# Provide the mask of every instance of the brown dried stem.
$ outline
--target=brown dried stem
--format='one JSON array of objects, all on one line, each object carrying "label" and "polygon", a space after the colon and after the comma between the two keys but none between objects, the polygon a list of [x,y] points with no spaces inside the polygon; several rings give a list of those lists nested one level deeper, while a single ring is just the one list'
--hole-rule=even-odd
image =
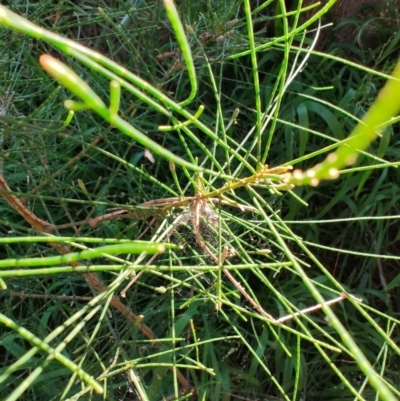
[{"label": "brown dried stem", "polygon": [[[11,190],[1,173],[0,175],[0,189],[4,190],[0,194],[8,203],[15,210],[33,227],[40,232],[49,233],[57,229],[57,226],[50,224],[39,218],[26,207],[15,195],[11,194]],[[131,311],[131,309],[122,303],[117,297],[113,296],[111,300],[112,306],[137,327],[144,335],[150,339],[156,339],[156,336],[148,326],[141,322],[142,317],[137,315]],[[93,273],[85,273],[83,275],[85,279],[93,288],[98,293],[105,292],[106,288],[99,278],[97,274]],[[48,244],[56,249],[59,253],[64,254],[71,252],[68,246],[61,246],[57,243],[49,241]],[[181,372],[177,369],[176,371],[178,380],[183,388],[186,389],[191,386]],[[83,264],[78,262],[71,262],[71,266],[79,266]],[[155,345],[160,346],[160,343],[155,342]]]}]

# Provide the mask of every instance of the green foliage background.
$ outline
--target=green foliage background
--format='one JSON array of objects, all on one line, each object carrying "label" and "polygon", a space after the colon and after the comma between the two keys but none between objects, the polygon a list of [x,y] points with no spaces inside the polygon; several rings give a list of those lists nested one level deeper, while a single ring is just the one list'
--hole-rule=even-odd
[{"label": "green foliage background", "polygon": [[[29,383],[20,400],[127,399],[272,400],[378,400],[377,387],[389,389],[380,399],[399,399],[399,320],[398,225],[399,175],[396,168],[399,158],[397,125],[386,127],[353,167],[344,170],[338,180],[322,182],[318,187],[298,186],[289,192],[271,192],[271,181],[227,194],[235,202],[256,208],[254,213],[231,207],[215,206],[220,229],[203,234],[207,243],[219,255],[224,244],[234,247],[238,256],[226,261],[226,266],[262,308],[278,319],[317,304],[310,282],[327,301],[346,293],[363,300],[345,299],[331,307],[344,330],[340,329],[320,310],[274,324],[253,308],[196,243],[187,209],[181,208],[153,223],[135,208],[133,219],[65,228],[59,235],[102,239],[140,239],[184,245],[184,250],[171,249],[153,261],[154,269],[144,267],[150,256],[119,255],[118,260],[102,254],[86,264],[92,266],[114,266],[111,272],[99,269],[102,280],[111,286],[107,294],[88,306],[93,293],[80,274],[66,274],[61,265],[54,275],[45,270],[5,279],[8,288],[2,294],[2,314],[46,343],[49,332],[60,330],[49,346],[66,345],[61,354],[99,382],[105,395],[97,395],[73,367],[48,358],[46,351],[30,355],[31,346],[27,334],[2,324],[0,331],[0,398],[16,399],[18,389]],[[382,39],[377,48],[369,48],[357,37],[352,43],[336,43],[333,29],[323,29],[325,36],[314,47],[318,25],[311,25],[290,39],[285,35],[308,20],[298,12],[302,2],[292,2],[292,14],[282,17],[282,1],[253,2],[219,1],[177,1],[195,66],[198,88],[195,99],[184,108],[194,115],[201,104],[206,107],[199,119],[225,146],[219,146],[211,135],[193,123],[188,130],[160,131],[159,126],[177,123],[123,89],[119,114],[136,129],[177,156],[208,169],[204,176],[204,186],[212,191],[233,180],[250,176],[259,164],[295,166],[304,170],[325,159],[329,146],[344,140],[369,108],[397,61],[400,35],[383,22],[375,28]],[[108,105],[110,80],[45,42],[4,27],[0,30],[1,46],[1,169],[10,187],[40,218],[60,226],[105,214],[108,208],[132,206],[155,199],[194,194],[195,171],[176,166],[177,181],[173,178],[168,161],[153,151],[153,163],[142,145],[121,133],[90,110],[77,112],[69,124],[63,102],[74,97],[44,72],[37,61],[41,54],[50,54],[70,66]],[[177,41],[162,1],[28,3],[15,1],[9,8],[38,25],[95,50],[126,67],[177,104],[189,96],[191,86]],[[123,301],[151,328],[163,344],[160,350],[110,306],[110,294],[117,294],[127,283],[118,271],[127,266],[144,270]],[[37,235],[5,201],[0,201],[1,237],[9,239]],[[22,242],[1,244],[1,258],[37,258],[57,254],[44,242]],[[343,338],[352,338],[374,369],[362,365],[356,351]],[[175,368],[184,373],[192,388],[182,392]],[[172,115],[182,123],[185,119],[174,109]],[[177,218],[186,219],[186,224],[173,225]],[[29,375],[40,366],[36,379]],[[221,169],[229,178],[218,176]],[[223,308],[215,310],[222,299]]]}]

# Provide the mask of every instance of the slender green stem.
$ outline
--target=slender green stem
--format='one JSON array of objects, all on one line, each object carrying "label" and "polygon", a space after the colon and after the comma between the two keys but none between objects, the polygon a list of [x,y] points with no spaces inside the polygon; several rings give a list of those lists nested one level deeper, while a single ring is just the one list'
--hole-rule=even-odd
[{"label": "slender green stem", "polygon": [[[220,139],[216,133],[199,120],[194,118],[191,113],[144,80],[96,51],[91,50],[71,40],[39,27],[9,10],[5,6],[0,6],[0,23],[18,31],[49,43],[60,49],[64,53],[74,57],[93,70],[98,72],[110,79],[119,82],[122,87],[157,111],[172,119],[172,114],[164,105],[180,114],[187,120],[193,121],[193,124],[207,135],[219,145],[228,151],[249,170],[253,171],[253,167],[248,163],[246,159]],[[172,160],[177,164],[196,171],[206,171],[209,175],[225,177],[218,163],[214,160],[214,165],[219,167],[219,172],[202,168],[187,162],[163,148],[134,127],[118,117],[113,124],[118,124],[117,128],[127,135],[133,138],[144,146],[163,156],[168,160]],[[111,122],[110,113],[103,103],[97,103],[99,97],[96,95],[92,104],[100,108],[94,110],[107,121]],[[159,101],[158,103],[148,96],[146,92]],[[54,74],[57,74],[58,62],[55,66]],[[77,77],[73,77],[72,84]],[[79,90],[80,95],[85,95]],[[45,61],[49,60],[46,55]],[[62,72],[70,71],[67,69]],[[132,82],[135,86],[128,83]]]},{"label": "slender green stem", "polygon": [[[145,270],[147,272],[162,272],[166,273],[175,271],[180,272],[190,271],[208,272],[219,271],[220,267],[214,265],[196,266],[175,266],[153,265],[135,265],[127,263],[120,263],[122,264],[110,265],[96,265],[74,266],[59,266],[52,268],[41,268],[37,269],[29,268],[25,270],[20,268],[15,270],[0,270],[0,277],[3,278],[22,277],[44,275],[79,273],[104,272],[116,272],[121,271],[132,272]],[[244,265],[224,266],[224,269],[229,270],[246,270],[250,268],[269,269],[275,269],[281,267],[287,267],[291,266],[291,263],[282,262],[280,263],[271,263],[255,265],[248,264]]]},{"label": "slender green stem", "polygon": [[244,7],[246,18],[247,33],[249,38],[250,52],[252,67],[253,82],[255,91],[254,95],[256,111],[256,137],[255,142],[257,143],[256,148],[256,157],[258,161],[261,160],[261,107],[260,86],[259,73],[256,50],[254,34],[253,29],[253,23],[251,15],[251,11],[250,0],[244,0]]},{"label": "slender green stem", "polygon": [[180,103],[181,108],[182,107],[186,106],[192,102],[196,96],[197,92],[197,82],[195,68],[190,47],[177,9],[173,1],[174,0],[164,0],[164,5],[168,16],[180,47],[182,54],[184,58],[188,74],[191,87],[191,91],[188,98],[184,101]]},{"label": "slender green stem", "polygon": [[[325,305],[325,300],[294,257],[290,251],[284,240],[279,234],[269,218],[265,214],[265,220],[268,224],[269,228],[273,232],[275,237],[285,251],[288,258],[292,263],[297,272],[310,292],[319,304],[320,304],[330,323],[335,329],[340,336],[343,342],[352,353],[353,356],[358,365],[368,379],[370,383],[383,398],[388,401],[397,401],[393,394],[381,378],[375,371],[370,363],[351,336],[340,321],[333,312],[331,307]],[[262,209],[258,199],[254,198],[255,203]],[[270,212],[274,213],[271,209]]]},{"label": "slender green stem", "polygon": [[73,362],[54,349],[50,345],[34,335],[33,333],[22,327],[7,317],[0,313],[0,323],[19,333],[25,340],[29,342],[36,347],[40,348],[44,352],[51,355],[70,370],[75,373],[98,393],[101,394],[103,393],[103,389],[101,385],[95,381],[92,377],[79,367]]},{"label": "slender green stem", "polygon": [[339,175],[339,170],[356,162],[360,151],[365,150],[377,137],[382,129],[392,124],[392,120],[400,111],[400,60],[395,67],[391,79],[389,79],[379,93],[377,98],[372,105],[362,120],[357,125],[350,135],[338,148],[335,152],[328,155],[324,162],[315,166],[304,172],[296,170],[285,178],[285,182],[296,185],[307,185],[317,186],[321,180],[337,179]]},{"label": "slender green stem", "polygon": [[139,242],[133,243],[134,242],[128,244],[110,245],[101,247],[94,249],[90,249],[79,252],[72,253],[56,256],[37,258],[5,259],[0,261],[0,268],[20,267],[48,266],[66,263],[76,262],[87,259],[91,259],[101,257],[105,254],[115,255],[116,254],[130,254],[128,253],[139,254],[145,252],[149,254],[161,253],[165,251],[166,248],[179,248],[179,246],[172,244],[166,244],[166,245],[154,243]]}]

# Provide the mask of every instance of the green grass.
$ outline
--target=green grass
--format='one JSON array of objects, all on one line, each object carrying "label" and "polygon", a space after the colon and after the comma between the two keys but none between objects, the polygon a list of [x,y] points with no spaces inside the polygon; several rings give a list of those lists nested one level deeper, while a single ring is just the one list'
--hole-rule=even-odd
[{"label": "green grass", "polygon": [[[135,2],[131,9],[124,3],[16,3],[12,10],[32,22],[31,26],[9,14],[0,14],[0,42],[7,50],[1,60],[3,104],[1,115],[2,172],[14,194],[35,214],[50,224],[65,227],[48,240],[43,232],[35,231],[5,200],[0,202],[1,256],[0,276],[5,282],[0,319],[0,393],[2,399],[99,399],[184,400],[194,395],[200,400],[275,399],[290,400],[398,400],[399,359],[398,200],[399,187],[397,125],[381,126],[399,110],[397,98],[399,77],[390,79],[398,55],[398,35],[389,35],[380,48],[367,53],[352,43],[314,51],[315,31],[304,35],[308,24],[296,7],[285,18],[281,2],[219,1],[213,2],[180,2],[176,11],[170,2]],[[196,239],[196,204],[194,200],[163,212],[146,202],[170,198],[181,199],[196,196],[224,200],[209,203],[197,224],[207,248]],[[136,316],[132,322],[112,308],[112,294],[118,295],[134,276],[136,280],[122,300]],[[86,224],[113,207],[129,207],[132,218]],[[304,172],[323,162],[323,168],[316,172],[318,183],[285,171],[263,168],[293,165]],[[159,243],[168,243],[166,252],[153,257],[145,253],[134,255],[133,246],[160,248]],[[83,278],[95,271],[107,287],[99,295]],[[393,88],[371,108],[386,80]],[[59,242],[71,244],[70,253],[62,256],[55,250]],[[265,21],[273,21],[274,37],[267,37]],[[331,307],[306,311],[324,301],[332,301]],[[143,337],[143,322],[158,338]],[[220,265],[228,248],[236,251]],[[182,389],[182,373],[192,388]],[[82,261],[80,267],[67,264],[72,261]],[[325,159],[333,151],[339,159]]]}]

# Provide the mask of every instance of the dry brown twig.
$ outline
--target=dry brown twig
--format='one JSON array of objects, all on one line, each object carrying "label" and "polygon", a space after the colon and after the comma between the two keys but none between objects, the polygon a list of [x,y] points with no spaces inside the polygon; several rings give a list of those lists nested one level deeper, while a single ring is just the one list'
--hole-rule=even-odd
[{"label": "dry brown twig", "polygon": [[[222,247],[219,257],[213,253],[202,237],[202,229],[203,223],[217,229],[219,225],[219,216],[210,205],[210,203],[239,208],[242,211],[250,211],[257,212],[256,208],[216,197],[210,197],[208,193],[204,190],[201,179],[203,175],[199,174],[195,181],[195,195],[183,198],[165,198],[153,200],[137,205],[138,208],[151,208],[156,211],[160,215],[166,215],[170,210],[180,207],[189,207],[189,218],[194,234],[196,243],[211,260],[217,265],[223,266],[227,258],[235,256],[235,250],[226,245]],[[245,289],[233,276],[227,269],[221,269],[226,277],[231,281],[234,286],[253,307],[257,311],[268,320],[275,322],[274,318],[252,299]],[[98,217],[88,223],[94,228],[100,222],[116,218],[125,218],[133,216],[131,212],[121,209],[117,209]],[[260,178],[266,171],[274,173],[283,173],[292,168],[280,168],[268,169],[265,167],[258,176],[256,175],[233,184],[232,187],[237,187],[243,185],[248,185],[259,182]],[[132,279],[130,283],[121,291],[121,296],[125,297],[127,291],[144,271],[142,271]],[[154,255],[148,263],[151,263],[158,255]],[[229,188],[229,186],[219,192],[221,194]],[[217,308],[222,307],[219,302]],[[172,230],[168,237],[172,234]]]},{"label": "dry brown twig", "polygon": [[[255,208],[215,198],[207,197],[207,193],[204,190],[199,175],[196,180],[196,191],[195,196],[182,199],[176,198],[167,198],[154,200],[138,205],[142,207],[160,207],[165,212],[168,208],[180,207],[189,205],[189,212],[191,224],[195,235],[196,244],[208,255],[215,264],[223,266],[227,258],[235,256],[235,250],[225,245],[221,250],[221,254],[219,258],[212,252],[202,237],[202,229],[201,220],[205,220],[209,224],[216,230],[219,224],[219,216],[211,207],[208,203],[219,203],[223,205],[234,206],[247,211],[258,211]],[[320,310],[324,306],[332,305],[349,297],[358,302],[363,301],[347,294],[342,294],[336,298],[325,302],[323,305],[319,304],[285,316],[278,319],[276,319],[265,311],[246,291],[244,287],[234,278],[230,271],[226,269],[221,269],[226,277],[231,281],[234,286],[251,305],[259,313],[272,323],[282,323],[302,315]],[[284,173],[292,168],[287,169],[283,168],[279,168],[268,170],[273,172]],[[124,290],[124,295],[128,288],[137,280],[136,276],[129,285]],[[154,255],[149,262],[150,264],[157,255]],[[222,307],[218,303],[217,308]]]},{"label": "dry brown twig", "polygon": [[[242,211],[248,211],[257,212],[257,209],[251,206],[240,204],[231,200],[222,199],[223,193],[241,186],[257,185],[266,181],[276,190],[285,190],[293,188],[284,184],[275,184],[264,177],[271,175],[282,176],[292,170],[292,166],[270,168],[263,166],[257,173],[252,176],[228,184],[224,187],[211,193],[204,190],[201,172],[195,180],[195,195],[182,198],[176,197],[157,199],[142,203],[136,206],[137,210],[133,211],[118,209],[89,221],[90,226],[94,227],[102,221],[118,218],[135,217],[145,218],[149,216],[166,216],[170,210],[187,206],[189,210],[188,216],[194,233],[196,243],[215,264],[222,267],[227,259],[235,256],[235,250],[226,245],[222,247],[219,257],[213,253],[202,236],[203,226],[210,226],[214,229],[219,228],[219,216],[209,204],[218,204],[238,208]],[[303,314],[313,312],[322,308],[322,305],[317,305],[289,315],[275,319],[269,314],[247,293],[245,288],[237,281],[229,270],[221,269],[225,275],[242,295],[252,306],[255,310],[272,323],[281,323]],[[125,297],[126,292],[143,273],[143,271],[134,277],[121,293],[121,297]],[[344,293],[339,297],[327,302],[323,305],[331,305],[348,297]],[[154,255],[146,264],[151,264],[158,255]],[[170,237],[178,224],[175,225],[166,238]],[[217,308],[222,307],[219,302]],[[217,197],[210,196],[215,193]],[[352,297],[359,302],[362,301]]]},{"label": "dry brown twig", "polygon": [[[214,254],[202,237],[203,225],[209,225],[215,229],[219,227],[219,216],[209,204],[220,204],[224,206],[236,207],[243,211],[258,211],[254,207],[238,204],[232,201],[221,199],[222,194],[228,190],[247,185],[258,184],[265,173],[281,174],[286,172],[289,168],[278,168],[267,170],[266,166],[262,173],[228,185],[221,190],[208,193],[204,190],[199,176],[196,180],[196,189],[195,196],[182,198],[167,198],[154,200],[137,205],[137,208],[133,211],[121,209],[112,210],[111,212],[93,219],[61,226],[50,224],[34,215],[11,191],[1,173],[0,174],[0,195],[33,227],[40,232],[49,233],[60,228],[88,224],[93,227],[104,221],[113,219],[137,217],[145,218],[149,216],[165,216],[170,210],[181,207],[187,207],[189,218],[194,234],[196,243],[210,258],[217,265],[223,266],[227,258],[235,256],[235,251],[226,245],[222,247],[219,257]],[[321,309],[322,305],[317,305],[299,312],[288,315],[279,319],[275,319],[269,314],[256,302],[252,298],[227,269],[221,269],[234,286],[251,305],[259,313],[272,323],[282,323],[301,315]],[[112,305],[149,338],[155,340],[156,336],[148,326],[141,322],[143,316],[135,314],[114,295],[111,301]],[[94,289],[98,294],[103,292],[107,289],[95,273],[84,273],[84,278]],[[190,384],[177,368],[177,377],[183,389],[190,389]],[[49,245],[57,249],[59,253],[63,254],[71,252],[68,247],[49,241]],[[349,295],[343,294],[332,301],[327,301],[324,305],[331,305],[344,299]],[[140,272],[126,288],[120,294],[124,296],[129,287],[136,281],[143,272]],[[80,263],[75,262],[70,264],[77,267]],[[154,256],[148,263],[153,261],[156,256]],[[213,197],[214,192],[218,197]],[[161,344],[155,342],[157,346]]]},{"label": "dry brown twig", "polygon": [[[26,207],[12,192],[2,174],[0,172],[0,188],[2,191],[0,194],[8,203],[16,211],[33,227],[39,232],[48,233],[56,230],[57,226],[50,224],[39,218]],[[134,314],[130,308],[123,304],[117,297],[113,296],[111,300],[112,306],[116,309],[131,322],[147,337],[152,340],[156,340],[156,336],[148,326],[141,322],[142,316]],[[93,273],[84,273],[83,276],[88,283],[92,286],[96,293],[102,293],[106,291],[106,288],[99,278],[97,274]],[[56,249],[60,254],[66,254],[70,252],[70,247],[62,245],[58,243],[49,241],[48,244]],[[177,378],[183,389],[189,389],[191,386],[179,369],[176,369]],[[82,264],[78,262],[71,262],[71,266],[79,266]],[[161,343],[155,342],[153,343],[159,347]]]}]

